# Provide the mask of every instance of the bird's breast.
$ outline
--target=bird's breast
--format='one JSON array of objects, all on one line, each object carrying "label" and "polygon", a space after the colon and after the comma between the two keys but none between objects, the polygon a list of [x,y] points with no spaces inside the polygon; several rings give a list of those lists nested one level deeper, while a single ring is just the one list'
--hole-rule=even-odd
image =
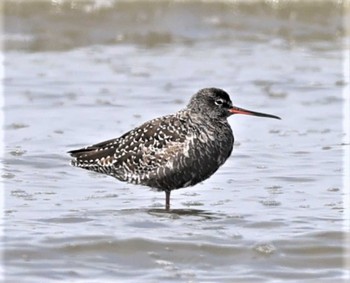
[{"label": "bird's breast", "polygon": [[222,131],[218,131],[214,129],[211,131],[201,131],[199,135],[193,139],[193,146],[191,147],[194,151],[195,155],[200,157],[204,161],[211,161],[212,166],[219,166],[223,164],[230,155],[232,151],[233,145],[233,138],[232,131],[228,130]]},{"label": "bird's breast", "polygon": [[208,128],[207,126],[206,130],[202,129],[198,129],[198,131],[194,131],[195,135],[188,139],[188,143],[186,147],[186,151],[180,161],[182,163],[182,167],[188,168],[190,173],[184,172],[185,175],[188,174],[188,181],[186,185],[190,186],[209,178],[228,158],[232,152],[233,144],[233,137],[231,128]]}]

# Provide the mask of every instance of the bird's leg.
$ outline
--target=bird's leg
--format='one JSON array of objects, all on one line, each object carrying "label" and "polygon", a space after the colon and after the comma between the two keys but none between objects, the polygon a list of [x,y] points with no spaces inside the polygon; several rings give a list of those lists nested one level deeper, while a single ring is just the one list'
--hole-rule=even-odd
[{"label": "bird's leg", "polygon": [[166,198],[165,209],[167,211],[171,210],[170,209],[170,192],[172,191],[165,191]]}]

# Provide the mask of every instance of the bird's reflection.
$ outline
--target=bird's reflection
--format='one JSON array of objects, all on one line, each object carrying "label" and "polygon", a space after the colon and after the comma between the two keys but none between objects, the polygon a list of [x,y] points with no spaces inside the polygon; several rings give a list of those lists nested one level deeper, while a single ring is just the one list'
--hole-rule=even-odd
[{"label": "bird's reflection", "polygon": [[218,219],[222,218],[224,215],[222,214],[210,212],[205,210],[195,209],[188,209],[190,208],[182,209],[173,209],[169,210],[158,208],[151,208],[153,209],[148,209],[146,212],[152,216],[170,218],[192,217],[199,217],[203,219],[209,220]]}]

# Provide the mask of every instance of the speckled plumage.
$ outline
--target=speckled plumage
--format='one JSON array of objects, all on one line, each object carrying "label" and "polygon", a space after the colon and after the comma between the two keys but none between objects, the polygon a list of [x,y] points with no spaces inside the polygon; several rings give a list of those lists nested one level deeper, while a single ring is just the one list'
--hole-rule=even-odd
[{"label": "speckled plumage", "polygon": [[201,90],[193,96],[186,108],[170,115],[151,120],[117,138],[113,139],[80,149],[68,152],[73,156],[72,165],[112,176],[121,181],[148,186],[166,192],[167,202],[167,210],[169,207],[170,190],[192,186],[208,178],[225,162],[232,152],[234,140],[231,128],[226,118],[234,113],[229,111],[233,106],[228,94],[220,89],[208,88]]}]

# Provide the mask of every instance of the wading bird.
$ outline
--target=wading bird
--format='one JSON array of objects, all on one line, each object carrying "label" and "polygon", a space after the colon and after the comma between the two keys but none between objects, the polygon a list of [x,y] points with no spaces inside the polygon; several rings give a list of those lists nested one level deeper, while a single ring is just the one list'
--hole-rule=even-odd
[{"label": "wading bird", "polygon": [[166,196],[165,205],[166,210],[170,210],[170,192],[174,190],[195,185],[211,176],[229,157],[233,149],[234,137],[227,118],[234,114],[242,114],[279,119],[277,116],[252,111],[237,107],[233,105],[228,94],[224,90],[216,88],[205,88],[196,93],[185,108],[173,114],[151,120],[117,138],[106,141],[80,149],[69,151],[73,159],[70,164],[77,167],[109,175],[121,181],[148,186],[159,191],[164,191]]}]

